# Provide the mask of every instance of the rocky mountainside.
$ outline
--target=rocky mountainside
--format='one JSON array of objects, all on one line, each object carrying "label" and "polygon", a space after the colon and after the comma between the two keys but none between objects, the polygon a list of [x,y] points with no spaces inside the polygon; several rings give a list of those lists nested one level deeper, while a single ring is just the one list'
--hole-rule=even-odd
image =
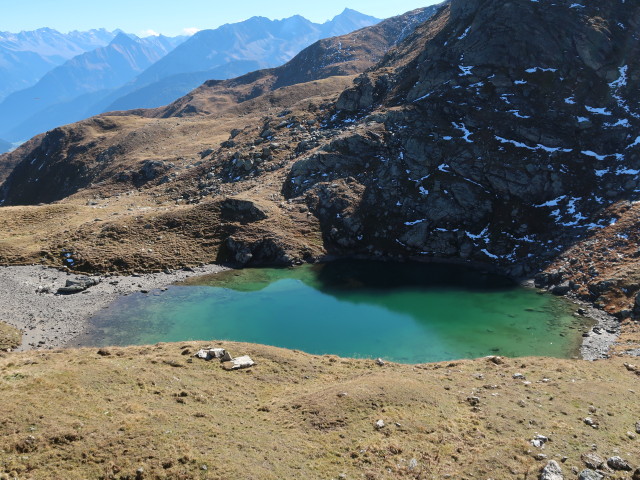
[{"label": "rocky mountainside", "polygon": [[[620,200],[635,199],[639,190],[640,113],[637,90],[639,70],[637,65],[639,8],[621,2],[591,2],[584,6],[566,2],[454,2],[386,58],[341,95],[325,123],[326,127],[355,125],[355,131],[294,163],[283,190],[287,198],[314,202],[329,243],[337,252],[370,252],[442,258],[470,259],[502,266],[517,275],[529,274],[546,258],[552,258],[577,239],[616,221],[606,213],[606,207]],[[345,208],[336,208],[329,183],[348,180],[353,179],[342,187],[352,196]],[[378,124],[376,135],[372,136],[371,120]]]},{"label": "rocky mountainside", "polygon": [[[107,95],[109,91],[122,85],[164,56],[183,40],[183,38],[152,37],[141,39],[120,32],[107,46],[93,50],[73,58],[48,73],[33,86],[12,94],[0,104],[0,130],[6,138],[15,141],[20,141],[53,127],[85,118],[88,105]],[[81,101],[72,102],[82,96]]]},{"label": "rocky mountainside", "polygon": [[42,76],[55,67],[78,55],[105,46],[117,35],[118,31],[110,32],[102,29],[83,32],[75,31],[64,34],[48,28],[43,28],[33,31],[25,31],[18,33],[0,32],[0,77],[2,81],[0,88],[0,101],[12,92],[27,88],[37,82]]},{"label": "rocky mountainside", "polygon": [[[334,56],[336,43],[316,45],[282,68],[227,82],[211,82],[165,109],[93,120],[39,137],[3,160],[20,163],[0,189],[4,205],[33,204],[65,199],[69,205],[89,201],[106,208],[143,198],[151,205],[135,222],[116,218],[73,227],[58,245],[74,250],[77,268],[94,269],[119,268],[162,268],[162,264],[185,262],[185,251],[193,252],[191,261],[232,261],[241,265],[294,262],[331,254],[478,263],[519,278],[537,275],[538,285],[550,285],[559,293],[575,292],[624,316],[630,315],[638,289],[636,256],[616,255],[634,248],[638,213],[634,203],[640,188],[640,114],[637,61],[640,6],[619,0],[584,3],[539,1],[451,0],[429,20],[398,36],[402,40],[347,88],[339,88],[335,77],[308,83],[318,71],[332,71],[320,62],[303,61],[310,69],[290,67],[316,50],[339,65],[344,57]],[[127,252],[122,242],[155,236],[146,251]],[[614,252],[596,256],[603,236]],[[178,234],[184,249],[167,250]],[[581,259],[568,256],[575,249],[586,252]],[[284,77],[288,86],[273,90]],[[204,242],[207,249],[189,250]]]},{"label": "rocky mountainside", "polygon": [[379,23],[379,19],[348,9],[323,24],[316,24],[298,15],[280,20],[272,20],[262,17],[254,17],[242,22],[224,25],[216,29],[200,31],[171,53],[138,76],[129,84],[110,95],[95,113],[117,110],[160,107],[181,97],[207,80],[232,78],[263,68],[276,67],[286,62],[303,49],[320,39],[342,35]]}]

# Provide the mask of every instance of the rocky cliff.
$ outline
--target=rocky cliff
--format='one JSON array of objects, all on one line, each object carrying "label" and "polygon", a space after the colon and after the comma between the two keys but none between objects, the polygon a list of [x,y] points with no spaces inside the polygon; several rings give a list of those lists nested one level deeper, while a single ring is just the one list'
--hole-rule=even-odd
[{"label": "rocky cliff", "polygon": [[[591,2],[585,6],[564,2],[453,2],[431,21],[341,95],[325,122],[327,127],[353,125],[353,132],[318,149],[293,165],[283,190],[288,199],[303,197],[318,215],[329,247],[337,251],[468,259],[501,265],[514,274],[529,274],[544,258],[552,258],[577,239],[616,222],[605,208],[622,199],[635,199],[639,190],[640,112],[638,101],[637,33],[640,9],[621,2]],[[335,188],[346,188],[353,197],[343,208],[335,205]],[[406,52],[420,52],[409,60]]]}]

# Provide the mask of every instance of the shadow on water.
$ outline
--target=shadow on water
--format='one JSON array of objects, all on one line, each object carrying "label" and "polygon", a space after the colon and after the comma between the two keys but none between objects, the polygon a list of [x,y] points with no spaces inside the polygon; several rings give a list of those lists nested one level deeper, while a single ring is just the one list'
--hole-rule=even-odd
[{"label": "shadow on water", "polygon": [[496,353],[509,356],[541,355],[563,357],[575,356],[580,344],[582,326],[571,314],[571,308],[563,300],[520,287],[504,277],[456,266],[438,264],[394,263],[366,261],[340,261],[318,265],[310,265],[289,269],[248,269],[192,279],[165,292],[148,295],[136,294],[119,300],[92,320],[92,328],[82,341],[84,345],[140,344],[170,341],[220,339],[253,342],[298,349],[317,354],[329,353],[358,357],[383,357],[396,361],[411,363],[475,357]]}]

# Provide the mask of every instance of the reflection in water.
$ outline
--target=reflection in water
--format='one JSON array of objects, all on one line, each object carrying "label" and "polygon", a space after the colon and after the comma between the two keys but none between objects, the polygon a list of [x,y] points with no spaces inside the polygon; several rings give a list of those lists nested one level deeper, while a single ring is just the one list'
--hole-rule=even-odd
[{"label": "reflection in water", "polygon": [[477,357],[494,353],[510,356],[540,355],[566,357],[576,354],[584,326],[572,316],[570,306],[563,300],[514,285],[502,277],[448,265],[400,264],[365,261],[341,261],[326,264],[286,269],[249,269],[193,279],[187,283],[153,295],[138,294],[120,299],[92,320],[93,328],[82,342],[88,345],[141,344],[192,339],[221,339],[261,343],[303,350],[311,353],[361,357],[381,357],[396,361],[411,363]]}]

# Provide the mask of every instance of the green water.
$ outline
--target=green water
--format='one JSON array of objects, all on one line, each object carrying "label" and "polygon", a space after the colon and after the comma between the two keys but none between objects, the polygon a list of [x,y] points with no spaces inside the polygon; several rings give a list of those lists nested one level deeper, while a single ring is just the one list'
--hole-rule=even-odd
[{"label": "green water", "polygon": [[340,261],[326,264],[285,269],[250,269],[227,272],[190,281],[188,285],[173,286],[164,292],[157,291],[123,297],[92,319],[92,327],[82,343],[86,345],[128,345],[191,340],[229,340],[251,342],[302,350],[313,354],[334,354],[347,357],[380,357],[399,362],[416,363],[478,357],[493,354],[509,356],[548,356],[565,358],[577,355],[583,331],[588,327],[572,316],[573,308],[565,300],[513,285],[503,278],[452,266],[415,264],[398,264],[364,261]]}]

